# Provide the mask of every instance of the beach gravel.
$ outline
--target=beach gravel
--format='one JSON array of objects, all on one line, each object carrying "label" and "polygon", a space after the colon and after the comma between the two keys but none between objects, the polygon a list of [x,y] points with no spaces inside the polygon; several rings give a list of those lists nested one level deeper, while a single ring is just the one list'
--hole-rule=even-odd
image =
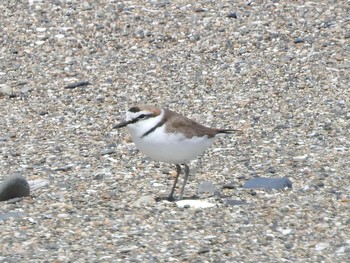
[{"label": "beach gravel", "polygon": [[[216,1],[164,0],[130,1],[23,0],[19,1],[0,1],[0,182],[13,174],[23,175],[33,187],[28,197],[0,202],[0,262],[350,262],[350,162],[349,146],[350,115],[349,60],[350,48],[349,1],[316,1]],[[126,129],[112,130],[113,126],[124,119],[125,110],[138,103],[147,103],[169,108],[211,127],[242,129],[243,133],[221,138],[197,160],[190,164],[191,172],[184,196],[193,200],[182,206],[164,200],[173,183],[175,166],[150,160],[138,152]],[[279,190],[245,189],[242,185],[255,177],[288,178],[294,187]]]}]

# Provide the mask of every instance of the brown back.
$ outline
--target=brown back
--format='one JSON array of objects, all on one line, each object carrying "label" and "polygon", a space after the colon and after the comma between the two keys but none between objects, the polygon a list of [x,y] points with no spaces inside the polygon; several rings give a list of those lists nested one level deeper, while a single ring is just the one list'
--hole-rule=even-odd
[{"label": "brown back", "polygon": [[170,110],[165,109],[165,112],[164,121],[167,121],[166,131],[170,133],[175,133],[180,132],[184,134],[186,138],[191,138],[197,136],[203,136],[207,135],[210,139],[211,138],[224,130],[211,129],[213,128],[206,127],[196,122],[177,113]]}]

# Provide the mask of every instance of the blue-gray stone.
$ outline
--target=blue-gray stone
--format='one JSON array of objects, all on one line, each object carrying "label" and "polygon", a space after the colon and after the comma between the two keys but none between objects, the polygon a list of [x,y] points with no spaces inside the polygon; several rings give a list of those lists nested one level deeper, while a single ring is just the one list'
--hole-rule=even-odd
[{"label": "blue-gray stone", "polygon": [[6,220],[10,218],[17,218],[25,216],[26,215],[22,212],[13,211],[15,212],[0,213],[0,221],[2,221]]},{"label": "blue-gray stone", "polygon": [[8,176],[0,185],[0,201],[5,201],[13,198],[29,196],[30,192],[30,188],[28,183],[26,179],[22,176],[18,174],[13,174],[15,175]]},{"label": "blue-gray stone", "polygon": [[214,194],[217,190],[214,184],[208,181],[203,181],[199,186],[198,192],[201,193],[212,193]]},{"label": "blue-gray stone", "polygon": [[292,188],[292,183],[289,179],[284,177],[282,178],[270,178],[260,177],[256,177],[246,182],[243,186],[243,188],[264,189],[265,189],[269,190],[274,189],[278,190],[286,188]]}]

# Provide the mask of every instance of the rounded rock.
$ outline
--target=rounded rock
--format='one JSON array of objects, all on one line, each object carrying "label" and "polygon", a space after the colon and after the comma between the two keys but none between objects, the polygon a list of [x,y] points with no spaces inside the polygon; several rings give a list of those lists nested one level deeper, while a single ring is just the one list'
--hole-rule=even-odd
[{"label": "rounded rock", "polygon": [[13,198],[29,196],[30,194],[30,189],[29,185],[27,181],[23,176],[17,174],[7,177],[0,185],[0,201],[5,201]]}]

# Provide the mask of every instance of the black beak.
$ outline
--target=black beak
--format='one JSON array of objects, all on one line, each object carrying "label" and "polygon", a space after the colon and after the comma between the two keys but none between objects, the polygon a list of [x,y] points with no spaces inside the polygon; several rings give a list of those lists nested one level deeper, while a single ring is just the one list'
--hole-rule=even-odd
[{"label": "black beak", "polygon": [[113,129],[116,129],[124,127],[131,123],[131,121],[125,121],[123,122],[122,122],[114,126],[113,125]]}]

